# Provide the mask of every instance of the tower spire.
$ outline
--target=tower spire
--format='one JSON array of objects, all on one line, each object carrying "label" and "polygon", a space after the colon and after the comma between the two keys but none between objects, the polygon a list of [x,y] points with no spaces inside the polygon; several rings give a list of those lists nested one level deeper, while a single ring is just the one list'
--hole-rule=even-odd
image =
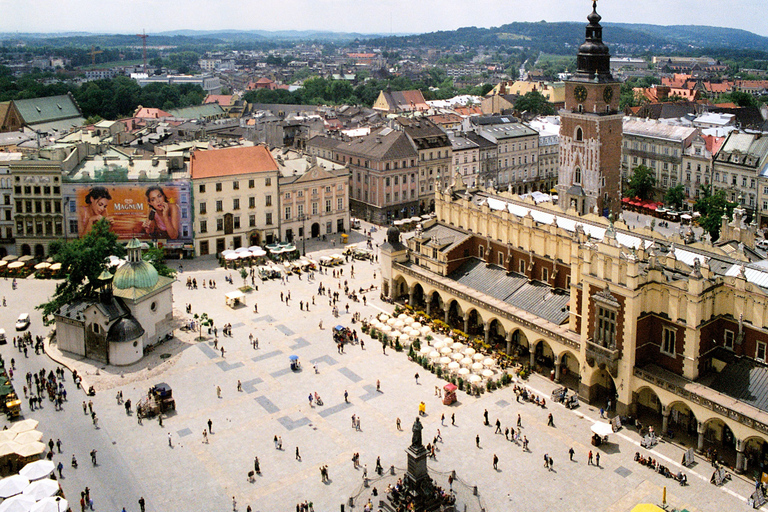
[{"label": "tower spire", "polygon": [[574,79],[584,81],[589,80],[591,81],[596,80],[600,82],[610,82],[614,81],[610,71],[610,57],[609,48],[602,42],[602,26],[600,25],[601,17],[596,11],[597,1],[593,0],[593,10],[587,17],[589,23],[586,27],[585,34],[585,42],[579,47],[579,51],[577,57],[577,69]]}]

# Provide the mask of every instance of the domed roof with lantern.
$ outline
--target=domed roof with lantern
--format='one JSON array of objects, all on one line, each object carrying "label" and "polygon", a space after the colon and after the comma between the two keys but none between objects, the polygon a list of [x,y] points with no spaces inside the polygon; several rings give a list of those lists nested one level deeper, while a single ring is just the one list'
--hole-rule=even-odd
[{"label": "domed roof with lantern", "polygon": [[126,262],[119,266],[114,275],[113,282],[113,288],[123,290],[131,288],[153,288],[158,282],[159,276],[156,269],[149,263],[143,260],[141,256],[141,244],[135,237],[127,245],[128,257]]}]

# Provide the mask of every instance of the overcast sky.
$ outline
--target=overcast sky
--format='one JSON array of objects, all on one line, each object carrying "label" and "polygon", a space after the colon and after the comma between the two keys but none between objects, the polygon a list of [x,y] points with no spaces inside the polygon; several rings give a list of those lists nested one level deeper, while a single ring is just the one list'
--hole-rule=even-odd
[{"label": "overcast sky", "polygon": [[[84,31],[102,33],[138,33],[144,29],[148,33],[182,29],[209,30],[231,29],[248,30],[321,30],[369,33],[418,33],[472,26],[489,27],[517,21],[584,21],[591,8],[589,0],[439,0],[247,0],[243,1],[205,0],[76,0],[67,2],[60,0],[0,0],[0,32],[47,32]],[[737,28],[768,36],[768,2],[760,0],[600,0],[598,10],[607,26],[612,22],[645,23],[668,25],[683,24],[709,25]],[[606,40],[611,40],[607,31]]]}]

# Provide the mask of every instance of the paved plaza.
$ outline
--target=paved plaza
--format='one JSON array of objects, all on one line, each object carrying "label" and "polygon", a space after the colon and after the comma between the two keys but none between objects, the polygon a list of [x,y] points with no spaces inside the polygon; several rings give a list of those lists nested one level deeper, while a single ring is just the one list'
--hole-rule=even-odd
[{"label": "paved plaza", "polygon": [[[635,452],[650,453],[640,447],[637,431],[625,428],[611,437],[611,443],[599,450],[590,445],[590,425],[599,412],[585,404],[572,412],[548,400],[554,384],[535,374],[524,384],[547,398],[547,409],[517,402],[511,387],[474,398],[460,392],[458,404],[444,407],[433,391],[445,383],[408,360],[405,352],[385,351],[350,322],[355,311],[365,317],[393,309],[379,300],[379,289],[365,294],[369,304],[340,302],[340,318],[333,318],[327,296],[316,293],[319,283],[342,294],[345,279],[353,290],[379,283],[379,266],[356,260],[354,279],[348,263],[340,280],[318,273],[313,281],[291,275],[288,283],[256,281],[260,289],[248,295],[246,307],[233,310],[224,305],[224,295],[243,284],[237,272],[218,268],[215,260],[187,261],[174,287],[175,311],[181,319],[189,319],[184,306],[191,303],[193,313],[208,313],[219,327],[218,347],[225,347],[224,357],[213,345],[212,335],[197,343],[195,333],[176,330],[178,339],[156,348],[139,366],[127,368],[98,368],[83,361],[66,360],[99,390],[92,400],[99,419],[98,430],[82,410],[83,392],[75,391],[67,375],[68,402],[60,413],[46,400],[43,410],[30,412],[25,401],[22,416],[38,419],[45,438],[62,439],[64,452],[53,459],[65,462],[63,487],[75,510],[81,489],[89,485],[97,510],[138,512],[137,498],[144,495],[148,512],[231,511],[235,497],[237,511],[294,511],[297,503],[311,500],[316,511],[336,511],[353,496],[354,510],[361,510],[373,487],[362,488],[364,465],[372,479],[377,456],[387,471],[393,465],[397,476],[402,476],[418,403],[425,401],[427,416],[422,418],[425,445],[441,430],[436,457],[428,462],[440,485],[447,485],[447,475],[454,470],[464,490],[478,486],[479,498],[463,491],[462,498],[471,511],[479,504],[489,511],[530,510],[569,511],[591,510],[627,511],[640,502],[661,503],[663,486],[667,486],[670,506],[691,511],[744,510],[754,484],[737,476],[720,489],[709,483],[712,468],[702,459],[686,471],[690,485],[684,488],[632,460]],[[32,313],[32,335],[47,333],[34,306],[51,293],[55,284],[30,278],[13,291],[9,281],[0,280],[0,295],[7,297],[8,307],[0,309],[0,323],[12,338],[14,319],[22,312]],[[162,421],[145,420],[142,426],[114,399],[118,390],[135,404],[150,386],[160,382],[171,384],[177,410]],[[17,367],[15,383],[20,394],[23,373],[56,366],[46,355],[24,357],[9,343],[0,349],[7,363],[13,356]],[[531,448],[528,453],[481,423],[486,408],[492,425],[499,418],[503,428],[515,426],[518,413]],[[342,355],[332,340],[331,328],[339,324],[357,329],[366,345],[347,346]],[[677,472],[684,449],[662,442],[651,453]],[[306,248],[314,258],[342,250],[312,241]],[[262,474],[252,482],[246,477],[258,455]],[[600,467],[586,465],[589,450],[601,452]],[[299,355],[303,371],[290,371],[288,356]],[[325,405],[309,405],[308,394],[318,392]],[[319,468],[328,465],[330,481],[322,483]],[[224,323],[232,323],[232,338],[221,336]],[[555,461],[553,471],[543,466],[545,452]],[[198,280],[198,290],[186,289],[187,276]],[[97,448],[98,467],[91,465],[88,452]],[[361,468],[355,470],[351,459],[354,452],[360,453]],[[217,281],[215,290],[200,287],[203,279]],[[206,444],[202,435],[210,418],[213,428]],[[74,452],[81,464],[76,471],[68,464]],[[352,428],[352,414],[361,419],[360,432]],[[259,340],[258,350],[249,343],[250,332]],[[274,436],[281,436],[283,449],[275,449]],[[280,301],[280,293],[292,295],[288,305]],[[300,310],[299,301],[310,302],[309,312]],[[387,480],[371,482],[381,492]],[[494,453],[501,459],[496,471],[492,466]],[[551,411],[556,427],[545,425]],[[569,461],[568,448],[575,448],[574,462]],[[380,243],[385,233],[375,232],[375,243]],[[396,417],[401,419],[403,431],[396,430]],[[224,277],[231,273],[234,285],[226,283]]]}]

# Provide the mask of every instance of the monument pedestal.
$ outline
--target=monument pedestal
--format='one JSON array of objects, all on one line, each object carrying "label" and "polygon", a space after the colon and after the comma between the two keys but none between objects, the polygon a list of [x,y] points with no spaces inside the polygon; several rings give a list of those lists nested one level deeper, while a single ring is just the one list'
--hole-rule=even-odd
[{"label": "monument pedestal", "polygon": [[428,473],[427,462],[428,453],[423,445],[415,446],[411,445],[406,451],[408,459],[407,470],[404,480],[407,495],[414,504],[414,510],[421,512],[430,512],[440,510],[440,504],[439,500],[435,495],[434,485]]}]

